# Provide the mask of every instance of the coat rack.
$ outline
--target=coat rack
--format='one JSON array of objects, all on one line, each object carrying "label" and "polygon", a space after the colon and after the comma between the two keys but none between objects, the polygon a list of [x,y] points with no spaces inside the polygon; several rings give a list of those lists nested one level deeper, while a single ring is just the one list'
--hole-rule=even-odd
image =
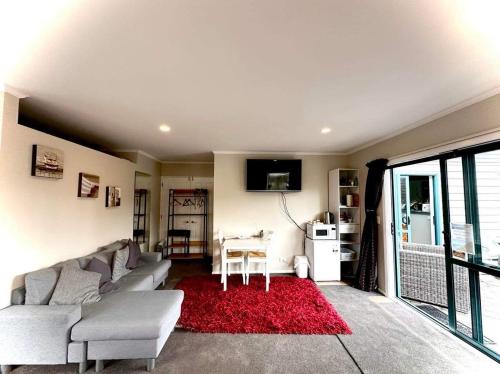
[{"label": "coat rack", "polygon": [[[166,246],[167,257],[173,259],[197,259],[206,258],[208,251],[208,189],[170,189],[169,192],[167,235]],[[192,248],[200,248],[202,253],[191,253]]]}]

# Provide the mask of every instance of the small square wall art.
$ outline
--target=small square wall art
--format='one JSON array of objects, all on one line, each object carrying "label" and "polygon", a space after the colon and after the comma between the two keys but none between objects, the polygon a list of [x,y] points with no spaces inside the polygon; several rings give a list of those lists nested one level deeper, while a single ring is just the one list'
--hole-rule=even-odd
[{"label": "small square wall art", "polygon": [[34,144],[32,150],[32,156],[31,175],[33,176],[54,179],[63,179],[64,159],[64,155],[63,151],[53,148],[41,145]]},{"label": "small square wall art", "polygon": [[79,173],[78,192],[78,197],[97,198],[99,193],[99,176],[97,176],[85,173]]},{"label": "small square wall art", "polygon": [[121,205],[121,188],[113,186],[107,186],[106,189],[106,199],[105,206],[108,207],[117,207]]}]

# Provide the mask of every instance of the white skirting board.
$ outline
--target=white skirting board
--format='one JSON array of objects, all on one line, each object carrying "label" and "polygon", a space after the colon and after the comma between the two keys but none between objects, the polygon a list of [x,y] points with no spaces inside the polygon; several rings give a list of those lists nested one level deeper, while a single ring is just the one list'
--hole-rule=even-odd
[{"label": "white skirting board", "polygon": [[[295,273],[295,270],[291,269],[288,269],[284,270],[278,270],[274,271],[272,270],[271,269],[270,274],[291,274]],[[220,275],[222,273],[219,271],[213,271],[212,274],[216,275]],[[241,271],[231,271],[231,274],[241,274]]]},{"label": "white skirting board", "polygon": [[347,286],[348,284],[342,281],[318,281],[314,282],[317,286]]}]

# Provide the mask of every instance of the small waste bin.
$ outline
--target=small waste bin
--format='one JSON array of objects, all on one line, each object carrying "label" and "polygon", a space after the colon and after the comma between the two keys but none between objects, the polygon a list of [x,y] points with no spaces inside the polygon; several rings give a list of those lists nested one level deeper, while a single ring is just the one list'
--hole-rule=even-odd
[{"label": "small waste bin", "polygon": [[308,276],[308,270],[309,264],[308,260],[306,256],[295,256],[294,262],[294,266],[296,273],[296,275],[300,278],[307,278]]}]

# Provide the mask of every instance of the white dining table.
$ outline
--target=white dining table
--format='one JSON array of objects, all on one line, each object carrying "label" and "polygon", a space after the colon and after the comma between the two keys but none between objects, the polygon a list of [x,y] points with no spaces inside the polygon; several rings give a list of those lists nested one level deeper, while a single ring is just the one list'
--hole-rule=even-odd
[{"label": "white dining table", "polygon": [[[224,240],[222,246],[222,250],[226,252],[237,251],[247,252],[254,251],[263,251],[267,253],[272,240],[268,238],[254,237],[232,237]],[[269,274],[266,269],[265,277],[266,275],[266,291],[268,290],[269,284]],[[223,277],[225,280],[227,276],[223,269]],[[226,289],[226,281],[224,281],[224,292]],[[247,279],[249,273],[247,271]],[[267,270],[267,264],[266,267]]]},{"label": "white dining table", "polygon": [[257,237],[250,237],[248,238],[229,238],[224,240],[223,247],[225,251],[264,251],[268,249],[270,243],[270,239],[268,239]]}]

